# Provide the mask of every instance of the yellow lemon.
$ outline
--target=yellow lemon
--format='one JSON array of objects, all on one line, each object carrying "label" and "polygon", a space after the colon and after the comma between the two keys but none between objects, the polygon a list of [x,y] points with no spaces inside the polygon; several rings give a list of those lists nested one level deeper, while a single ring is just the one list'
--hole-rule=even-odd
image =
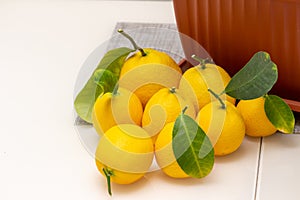
[{"label": "yellow lemon", "polygon": [[[98,144],[95,156],[96,165],[100,173],[106,177],[109,181],[120,184],[129,184],[135,182],[143,177],[148,170],[152,163],[154,155],[153,143],[147,132],[139,126],[131,124],[122,124],[114,126],[107,131],[105,133],[101,138]],[[110,191],[110,185],[108,185],[109,189]]]},{"label": "yellow lemon", "polygon": [[146,48],[142,51],[146,54],[144,55],[139,51],[138,51],[127,59],[123,65],[120,74],[120,86],[129,89],[130,91],[134,91],[141,101],[144,107],[148,101],[156,92],[164,87],[178,86],[181,76],[182,72],[180,68],[176,62],[167,54],[150,48]]},{"label": "yellow lemon", "polygon": [[175,178],[184,178],[189,177],[181,168],[177,162],[173,152],[172,145],[172,133],[174,125],[174,121],[170,123],[166,124],[159,134],[155,143],[155,155],[157,163],[164,173],[169,176]]},{"label": "yellow lemon", "polygon": [[266,115],[264,107],[265,99],[264,97],[260,97],[255,99],[249,100],[242,100],[238,103],[237,108],[240,112],[245,122],[246,128],[246,134],[250,136],[259,137],[268,136],[274,134],[277,130],[274,126],[269,120]]},{"label": "yellow lemon", "polygon": [[242,116],[233,104],[225,100],[224,107],[218,101],[213,101],[213,102],[206,104],[199,112],[196,120],[200,126],[207,135],[213,144],[214,148],[215,155],[226,155],[231,153],[235,151],[239,148],[242,143],[243,139],[245,135],[245,125]]},{"label": "yellow lemon", "polygon": [[156,136],[167,123],[175,121],[177,117],[182,111],[186,106],[188,107],[185,113],[194,119],[196,114],[193,105],[189,101],[185,100],[176,92],[176,88],[172,87],[173,88],[164,88],[160,90],[152,96],[146,105],[144,111],[142,119],[142,126],[152,137],[155,142]]},{"label": "yellow lemon", "polygon": [[141,121],[143,113],[142,105],[138,97],[133,93],[123,88],[118,88],[117,92],[110,93],[106,93],[103,95],[98,97],[94,105],[92,115],[92,119],[93,125],[98,134],[101,135],[109,129],[115,125],[120,124],[124,124],[128,123],[132,124],[141,125]]},{"label": "yellow lemon", "polygon": [[[208,92],[208,88],[212,89],[215,93],[219,94],[223,92],[226,86],[230,82],[231,78],[226,71],[222,68],[214,64],[206,63],[208,64],[199,65],[191,68],[186,71],[183,75],[179,85],[179,93],[186,98],[190,98],[194,105],[196,110],[198,111],[204,106],[210,102],[216,100],[216,98]],[[234,104],[235,103],[235,99],[223,93],[220,97],[224,100],[228,100],[230,102]]]}]

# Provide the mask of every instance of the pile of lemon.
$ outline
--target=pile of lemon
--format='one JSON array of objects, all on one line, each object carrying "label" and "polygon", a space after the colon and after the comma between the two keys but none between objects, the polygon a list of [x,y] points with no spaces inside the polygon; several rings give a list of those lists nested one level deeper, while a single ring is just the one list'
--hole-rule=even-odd
[{"label": "pile of lemon", "polygon": [[183,73],[177,63],[166,53],[149,48],[142,49],[138,47],[136,52],[128,57],[121,68],[119,80],[113,91],[100,95],[94,103],[92,115],[93,126],[101,137],[95,155],[97,168],[107,179],[110,193],[110,181],[121,184],[133,183],[143,177],[149,170],[154,158],[159,166],[166,175],[176,178],[184,178],[189,177],[181,168],[177,162],[172,149],[172,133],[176,118],[185,110],[185,114],[195,120],[207,135],[214,147],[214,155],[219,156],[227,155],[239,149],[246,134],[252,136],[265,136],[274,134],[277,130],[268,119],[264,110],[264,96],[251,100],[242,100],[237,103],[235,99],[225,94],[224,89],[231,79],[227,72],[222,68],[205,60],[200,60],[199,65],[192,67]]}]

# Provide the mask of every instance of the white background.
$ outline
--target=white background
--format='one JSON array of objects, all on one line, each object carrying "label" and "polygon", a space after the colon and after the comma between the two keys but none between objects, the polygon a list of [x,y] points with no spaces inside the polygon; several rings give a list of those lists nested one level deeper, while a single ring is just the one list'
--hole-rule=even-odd
[{"label": "white background", "polygon": [[[74,127],[73,104],[73,90],[77,75],[83,62],[94,49],[110,37],[117,21],[163,23],[175,23],[172,1],[140,1],[81,1],[18,1],[0,1],[0,114],[0,200],[34,199],[111,199],[106,192],[106,182],[96,169],[93,159],[83,146]],[[136,184],[127,186],[113,185],[114,199],[163,199],[167,198],[178,199],[226,199],[230,200],[253,199],[255,190],[259,144],[259,139],[247,138],[239,151],[227,157],[217,159],[216,164],[211,174],[207,178],[200,180],[174,180],[166,177],[160,172],[151,173]],[[264,189],[261,199],[276,199],[276,193],[285,196],[285,190],[281,193],[278,189],[281,185],[267,177],[273,177],[277,170],[272,171],[268,170],[269,174],[259,179],[261,183],[260,187]],[[293,173],[287,177],[282,175],[280,180],[290,198],[291,199],[299,197],[299,193],[294,185],[286,186],[286,181],[293,177],[295,181],[300,178],[295,169],[300,167],[297,161],[284,160],[290,165],[281,164],[282,168]],[[291,148],[283,148],[283,157],[287,158],[291,151],[297,155],[300,151],[297,143]],[[270,141],[270,146],[266,145],[266,150],[272,154],[272,149],[278,142],[274,136]],[[269,190],[273,191],[273,197],[263,198]],[[271,167],[266,153],[264,162],[267,166]],[[277,157],[273,154],[272,159]]]}]

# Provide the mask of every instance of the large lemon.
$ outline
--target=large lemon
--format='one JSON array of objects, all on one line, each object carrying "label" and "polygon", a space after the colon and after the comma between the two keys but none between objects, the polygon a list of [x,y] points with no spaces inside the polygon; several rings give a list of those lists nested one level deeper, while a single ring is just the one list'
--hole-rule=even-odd
[{"label": "large lemon", "polygon": [[167,123],[175,121],[178,116],[182,111],[186,107],[188,107],[185,114],[191,116],[189,117],[195,118],[196,113],[192,104],[188,101],[184,99],[178,94],[176,88],[172,87],[173,88],[165,88],[161,89],[151,97],[147,104],[144,110],[142,121],[142,125],[145,130],[152,136],[155,141],[157,135]]},{"label": "large lemon", "polygon": [[143,113],[142,105],[138,97],[133,93],[123,88],[118,88],[117,92],[110,93],[110,92],[98,97],[94,105],[92,115],[92,119],[93,125],[98,134],[101,135],[109,129],[115,125],[120,124],[124,124],[128,123],[132,124],[141,125],[141,121]]},{"label": "large lemon", "polygon": [[129,184],[135,182],[143,177],[148,170],[151,165],[153,160],[154,152],[152,140],[149,136],[147,132],[140,127],[136,125],[130,124],[121,124],[113,127],[106,131],[99,141],[95,155],[95,159],[97,167],[100,173],[113,182],[120,184]]},{"label": "large lemon", "polygon": [[132,91],[134,91],[141,101],[143,106],[145,106],[147,102],[151,97],[156,92],[164,87],[178,86],[181,76],[182,72],[180,68],[176,62],[166,53],[149,48],[142,49],[145,53],[144,57],[140,51],[138,51],[127,59],[123,65],[120,74],[120,85]]},{"label": "large lemon", "polygon": [[[229,82],[231,78],[227,72],[221,67],[214,64],[206,63],[208,64],[199,65],[191,68],[186,71],[183,75],[179,85],[179,92],[186,98],[191,99],[194,105],[196,110],[198,111],[204,106],[210,102],[216,100],[216,98],[208,92],[208,88],[209,88],[218,94],[222,93]],[[235,103],[235,99],[225,94],[220,95],[220,99],[227,100],[233,104]]]},{"label": "large lemon", "polygon": [[156,160],[159,166],[165,174],[171,177],[176,178],[184,178],[189,177],[181,168],[177,162],[173,152],[172,145],[172,133],[174,125],[174,121],[170,123],[166,124],[159,134],[155,143],[155,154]]},{"label": "large lemon", "polygon": [[225,107],[221,106],[219,101],[213,101],[213,102],[206,104],[199,112],[196,120],[200,126],[207,135],[213,144],[214,148],[215,155],[226,155],[231,153],[235,151],[239,148],[242,143],[243,139],[245,135],[245,125],[242,116],[233,104],[225,100]]},{"label": "large lemon", "polygon": [[238,103],[237,108],[240,112],[245,122],[246,128],[246,134],[250,136],[259,137],[268,136],[274,134],[277,130],[274,125],[270,122],[266,115],[264,107],[265,102],[265,98],[264,97],[260,97],[255,99],[249,100],[242,100]]}]

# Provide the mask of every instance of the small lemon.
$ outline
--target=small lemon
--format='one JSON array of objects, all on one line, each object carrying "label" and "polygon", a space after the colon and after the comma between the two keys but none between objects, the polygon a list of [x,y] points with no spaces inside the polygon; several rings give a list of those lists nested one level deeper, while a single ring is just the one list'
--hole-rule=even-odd
[{"label": "small lemon", "polygon": [[266,115],[264,107],[265,99],[264,97],[260,97],[255,99],[249,100],[242,100],[238,103],[237,108],[243,117],[246,127],[246,134],[250,136],[259,137],[268,136],[274,134],[277,130],[273,124],[271,123]]},{"label": "small lemon", "polygon": [[[186,98],[192,99],[191,100],[195,106],[195,110],[199,111],[201,108],[210,102],[216,100],[215,97],[208,92],[208,88],[212,89],[212,90],[218,94],[222,93],[229,82],[231,78],[227,72],[221,67],[214,64],[206,63],[208,64],[199,65],[191,68],[186,71],[183,75],[180,81],[179,86],[179,93]],[[235,103],[235,99],[225,94],[223,94],[219,97],[225,100],[225,99],[234,104]]]},{"label": "small lemon", "polygon": [[[153,143],[147,132],[139,126],[131,124],[122,124],[111,127],[102,137],[99,142],[96,150],[95,157],[96,165],[100,173],[106,177],[109,181],[120,184],[129,184],[135,182],[143,177],[148,170],[152,163],[154,155]],[[110,185],[108,185],[109,189],[110,191]]]},{"label": "small lemon", "polygon": [[141,121],[143,113],[143,110],[141,102],[135,94],[123,88],[119,87],[117,91],[112,93],[108,92],[98,97],[94,105],[92,115],[92,119],[93,125],[98,134],[101,135],[109,129],[115,125],[120,124],[124,124],[129,123],[134,124],[141,125]]},{"label": "small lemon", "polygon": [[172,87],[173,88],[164,88],[160,90],[152,96],[146,105],[143,115],[142,120],[142,127],[152,136],[155,141],[157,135],[168,122],[174,122],[183,109],[187,106],[186,114],[193,118],[195,118],[196,113],[193,106],[189,101],[185,100],[176,92],[176,88]]},{"label": "small lemon", "polygon": [[230,154],[238,149],[242,143],[243,139],[245,135],[245,125],[242,116],[233,104],[227,101],[224,102],[224,106],[221,106],[218,101],[213,101],[213,102],[206,104],[199,112],[196,120],[200,126],[207,135],[211,141],[214,147],[214,151],[217,156]]},{"label": "small lemon", "polygon": [[156,160],[159,166],[165,174],[171,177],[176,178],[184,178],[189,177],[181,168],[177,162],[173,152],[172,145],[172,133],[174,125],[174,121],[170,123],[166,124],[159,134],[155,143],[155,154]]}]

